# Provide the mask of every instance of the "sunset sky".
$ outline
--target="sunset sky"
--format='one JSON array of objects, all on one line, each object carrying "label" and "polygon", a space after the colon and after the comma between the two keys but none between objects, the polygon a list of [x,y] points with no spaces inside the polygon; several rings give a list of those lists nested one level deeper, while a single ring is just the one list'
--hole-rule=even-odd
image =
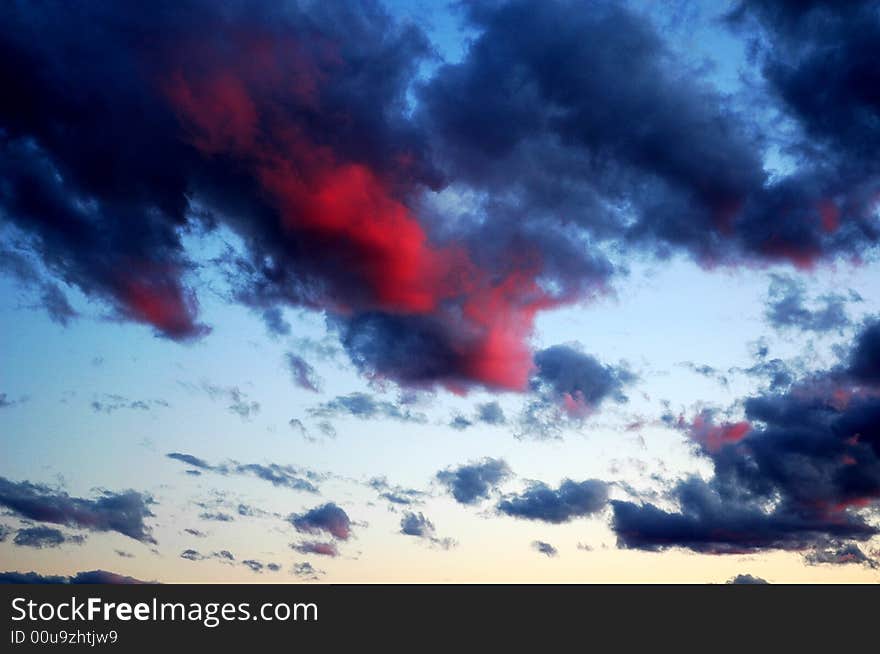
[{"label": "sunset sky", "polygon": [[880,582],[880,79],[880,2],[606,2],[531,0],[499,2],[223,2],[187,0],[150,3],[6,2],[0,10],[0,295],[0,580],[75,582],[97,578],[110,581],[209,582],[865,582]]}]

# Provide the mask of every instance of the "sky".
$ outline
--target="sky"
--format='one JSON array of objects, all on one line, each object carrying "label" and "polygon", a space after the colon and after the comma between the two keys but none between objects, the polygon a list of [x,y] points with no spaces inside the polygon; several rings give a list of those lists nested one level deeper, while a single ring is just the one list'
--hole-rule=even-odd
[{"label": "sky", "polygon": [[880,578],[880,163],[880,5],[876,2],[579,2],[524,0],[489,2],[186,2],[134,4],[6,3],[0,12],[0,273],[0,581],[54,582],[475,583],[876,583]]}]

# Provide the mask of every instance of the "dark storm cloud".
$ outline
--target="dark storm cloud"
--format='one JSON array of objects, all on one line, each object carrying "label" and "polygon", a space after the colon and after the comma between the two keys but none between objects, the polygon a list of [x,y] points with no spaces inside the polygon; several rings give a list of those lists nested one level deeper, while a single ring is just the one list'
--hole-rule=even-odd
[{"label": "dark storm cloud", "polygon": [[[486,214],[496,217],[481,230],[509,242],[526,235],[555,234],[564,223],[587,243],[591,237],[624,237],[682,246],[706,256],[719,250],[722,229],[751,190],[759,188],[763,178],[760,160],[741,123],[725,108],[719,95],[693,81],[672,57],[650,23],[609,2],[586,7],[575,2],[519,1],[468,6],[469,21],[478,34],[461,63],[444,66],[421,90],[422,115],[448,173],[497,197]],[[569,261],[548,242],[543,248],[547,261]],[[629,226],[623,213],[613,207],[622,201],[634,212],[637,222]],[[572,275],[575,284],[589,275]],[[639,196],[629,191],[640,186]],[[539,168],[528,162],[541,161]]]},{"label": "dark storm cloud", "polygon": [[679,482],[668,495],[678,509],[668,510],[651,503],[611,502],[614,512],[613,524],[620,546],[651,550],[679,546],[702,552],[745,552],[767,549],[801,550],[831,541],[848,544],[869,539],[879,533],[875,520],[880,491],[880,387],[864,384],[870,378],[871,340],[877,325],[870,322],[858,336],[845,365],[804,377],[784,391],[766,391],[743,400],[745,420],[737,423],[716,423],[711,413],[702,413],[686,429],[713,466],[715,475],[707,481],[694,477]]},{"label": "dark storm cloud", "polygon": [[532,542],[532,548],[538,552],[548,557],[552,558],[558,556],[558,551],[552,544],[542,541],[537,540]]},{"label": "dark storm cloud", "polygon": [[[880,52],[880,18],[876,0],[862,0],[842,4],[831,2],[762,2],[743,3],[732,15],[734,25],[754,16],[765,29],[766,43],[761,51],[764,75],[782,100],[787,110],[798,119],[808,134],[824,145],[830,146],[832,153],[845,154],[855,164],[869,164],[871,172],[877,172],[874,151],[880,143],[880,128],[876,120],[880,113],[880,97],[877,93],[880,77],[875,64]],[[818,92],[814,85],[816,79],[824,80],[822,92]]]},{"label": "dark storm cloud", "polygon": [[336,504],[331,502],[299,514],[291,514],[287,520],[300,532],[312,534],[318,534],[325,532],[340,540],[348,540],[351,536],[352,523],[346,512]]},{"label": "dark storm cloud", "polygon": [[[0,12],[0,83],[9,99],[0,109],[0,213],[49,274],[109,308],[113,317],[150,326],[159,336],[187,342],[209,331],[199,320],[195,262],[183,242],[221,226],[240,243],[214,259],[230,286],[222,295],[256,311],[275,335],[289,332],[281,310],[289,305],[323,310],[356,368],[371,378],[464,392],[475,386],[525,391],[532,366],[530,339],[539,312],[604,294],[625,265],[611,264],[609,253],[685,253],[706,265],[786,261],[805,268],[820,260],[864,254],[878,239],[873,214],[878,183],[875,72],[878,20],[869,3],[833,13],[814,3],[797,12],[751,2],[738,15],[758,16],[768,35],[757,50],[767,82],[805,137],[787,145],[796,161],[791,172],[770,177],[762,158],[769,137],[676,56],[646,17],[616,3],[530,0],[468,4],[463,10],[473,39],[460,62],[441,66],[429,80],[419,74],[435,50],[414,23],[397,23],[371,1],[252,5],[188,0],[157,3],[148,13],[124,4],[83,7],[6,2]],[[73,316],[59,284],[37,279],[42,302],[61,323]],[[229,404],[243,418],[257,412],[256,404],[240,397]],[[825,80],[825,92],[815,93],[815,79]]]},{"label": "dark storm cloud", "polygon": [[292,466],[273,463],[266,464],[242,463],[235,461],[229,461],[219,464],[213,465],[200,458],[184,453],[173,452],[166,454],[167,458],[178,461],[203,471],[208,471],[223,475],[236,475],[251,476],[268,482],[275,486],[303,492],[317,493],[318,489],[315,483],[323,477],[312,471],[296,468]]},{"label": "dark storm cloud", "polygon": [[41,549],[57,547],[65,543],[83,544],[85,538],[80,535],[66,535],[58,529],[40,526],[20,529],[17,533],[13,541],[14,545]]},{"label": "dark storm cloud", "polygon": [[456,501],[462,504],[474,504],[489,497],[490,491],[495,490],[499,484],[510,477],[512,473],[506,462],[500,459],[484,458],[484,459],[437,472],[436,478],[448,491]]},{"label": "dark storm cloud", "polygon": [[848,374],[852,375],[857,381],[870,384],[880,384],[880,320],[874,319],[866,324],[860,332],[848,363]]},{"label": "dark storm cloud", "polygon": [[322,382],[321,378],[317,374],[313,367],[301,357],[291,352],[285,353],[285,362],[295,385],[301,388],[315,392],[319,392]]},{"label": "dark storm cloud", "polygon": [[238,234],[247,246],[230,260],[234,298],[262,312],[271,330],[286,331],[273,309],[285,304],[332,309],[419,311],[432,300],[442,279],[422,281],[418,275],[438,261],[404,202],[414,191],[440,181],[425,157],[423,139],[407,117],[406,91],[432,47],[414,24],[398,25],[375,3],[338,2],[255,6],[189,0],[157,4],[148,14],[123,5],[75,11],[63,3],[50,7],[7,5],[0,16],[0,80],[13,99],[0,110],[0,175],[5,181],[0,211],[20,229],[51,272],[108,304],[119,318],[145,323],[167,338],[189,341],[206,333],[188,275],[196,266],[182,245],[182,236],[223,224]]},{"label": "dark storm cloud", "polygon": [[[191,0],[157,5],[149,16],[123,5],[76,12],[62,3],[52,8],[8,4],[2,14],[0,82],[16,101],[5,103],[0,118],[3,137],[0,170],[5,181],[0,209],[53,274],[108,305],[116,317],[149,325],[161,336],[186,342],[209,331],[199,320],[193,275],[198,267],[184,247],[182,238],[222,226],[237,234],[242,247],[215,258],[230,283],[229,297],[258,311],[274,334],[288,331],[279,310],[287,304],[327,310],[353,360],[364,372],[429,386],[524,388],[530,360],[527,344],[536,312],[563,300],[548,289],[558,282],[567,302],[594,290],[612,271],[604,257],[582,252],[584,242],[557,229],[525,229],[503,240],[505,251],[482,258],[471,234],[435,235],[415,212],[421,196],[447,183],[432,162],[424,127],[411,119],[411,86],[434,49],[414,23],[398,24],[373,2],[246,6]],[[503,259],[528,240],[542,244],[517,263]],[[402,333],[410,336],[399,347],[407,361],[387,346]]]},{"label": "dark storm cloud", "polygon": [[557,524],[567,522],[575,518],[594,514],[604,509],[608,501],[608,488],[605,482],[593,479],[580,482],[565,479],[558,488],[554,489],[541,482],[532,483],[523,493],[506,497],[497,504],[497,510],[502,513],[514,517]]},{"label": "dark storm cloud", "polygon": [[404,422],[424,423],[428,420],[425,415],[419,412],[415,412],[401,404],[378,399],[373,395],[360,392],[354,392],[347,395],[337,397],[310,409],[309,413],[312,417],[321,418],[329,418],[349,415],[361,419],[372,419],[385,418],[398,420]]},{"label": "dark storm cloud", "polygon": [[73,497],[64,492],[54,490],[46,486],[25,481],[16,482],[0,477],[0,504],[15,515],[26,519],[98,531],[113,531],[142,542],[155,543],[145,519],[154,516],[149,508],[152,498],[132,490],[116,493],[105,490],[95,499]]},{"label": "dark storm cloud", "polygon": [[[744,2],[731,15],[733,25],[751,27],[749,20],[754,18],[763,29],[762,39],[755,39],[757,52],[764,77],[788,116],[795,120],[806,138],[789,145],[807,173],[799,176],[811,186],[794,187],[814,203],[814,222],[826,235],[824,247],[858,252],[866,244],[875,244],[878,236],[874,215],[880,183],[880,170],[874,153],[880,140],[880,98],[876,91],[880,79],[875,63],[880,53],[880,19],[875,0],[841,3],[812,2],[804,3]],[[798,218],[797,198],[789,196],[783,208],[791,221]],[[822,80],[821,90],[816,88],[814,80]],[[814,248],[821,240],[813,237]]]},{"label": "dark storm cloud", "polygon": [[768,584],[768,582],[762,578],[751,575],[752,574],[739,574],[724,583],[735,585],[759,585]]},{"label": "dark storm cloud", "polygon": [[34,572],[0,572],[0,584],[69,584],[73,585],[92,584],[134,584],[157,583],[143,581],[127,576],[102,570],[82,571],[70,577],[51,575],[47,576]]},{"label": "dark storm cloud", "polygon": [[860,297],[852,292],[848,294],[830,293],[816,298],[816,307],[811,309],[808,302],[805,283],[789,276],[774,275],[771,281],[765,315],[770,325],[778,329],[793,328],[803,331],[826,332],[840,332],[851,323],[847,310],[847,303],[861,301]]}]

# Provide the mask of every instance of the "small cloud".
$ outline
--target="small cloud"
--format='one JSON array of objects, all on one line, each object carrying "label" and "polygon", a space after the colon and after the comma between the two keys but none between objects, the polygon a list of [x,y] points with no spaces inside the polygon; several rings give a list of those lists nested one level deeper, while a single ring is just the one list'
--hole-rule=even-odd
[{"label": "small cloud", "polygon": [[754,576],[750,574],[738,574],[727,581],[726,584],[741,585],[756,585],[769,584],[769,582],[762,578]]},{"label": "small cloud", "polygon": [[532,541],[532,548],[538,552],[545,555],[550,558],[558,556],[558,550],[554,546],[549,543],[540,540]]},{"label": "small cloud", "polygon": [[322,380],[311,365],[301,357],[291,352],[285,353],[285,362],[295,385],[301,388],[314,392],[319,392],[322,385]]},{"label": "small cloud", "polygon": [[485,458],[478,461],[440,471],[436,475],[437,480],[444,485],[457,502],[464,504],[473,504],[488,497],[490,492],[499,484],[510,477],[512,473],[506,462],[500,459]]},{"label": "small cloud", "polygon": [[297,552],[304,554],[314,554],[323,556],[336,557],[340,555],[337,546],[334,542],[305,541],[298,543],[291,543],[290,547]]},{"label": "small cloud", "polygon": [[17,532],[13,542],[16,546],[40,549],[47,548],[54,548],[66,543],[81,544],[86,540],[82,535],[66,535],[57,529],[41,526],[21,529]]},{"label": "small cloud", "polygon": [[351,535],[351,520],[345,511],[334,503],[330,502],[300,514],[291,514],[287,520],[294,526],[296,530],[303,533],[316,534],[325,532],[340,540],[348,540]]}]

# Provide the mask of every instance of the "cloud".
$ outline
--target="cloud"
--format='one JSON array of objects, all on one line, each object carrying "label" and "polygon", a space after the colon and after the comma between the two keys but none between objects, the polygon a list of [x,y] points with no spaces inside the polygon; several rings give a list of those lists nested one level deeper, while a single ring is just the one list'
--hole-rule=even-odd
[{"label": "cloud", "polygon": [[331,542],[305,541],[298,543],[293,543],[289,546],[296,551],[303,554],[314,554],[323,556],[336,557],[340,555],[336,543]]},{"label": "cloud", "polygon": [[726,388],[729,386],[729,380],[727,376],[724,372],[720,371],[713,367],[705,364],[698,364],[689,361],[679,364],[694,373],[703,377],[717,381],[722,386]]},{"label": "cloud", "polygon": [[506,424],[506,417],[503,410],[497,400],[477,405],[476,412],[476,419],[483,423],[491,425],[502,425]]},{"label": "cloud", "polygon": [[595,479],[578,482],[566,478],[557,489],[553,489],[541,482],[534,482],[521,494],[508,496],[497,503],[497,510],[503,514],[518,518],[541,521],[556,524],[567,522],[575,518],[594,514],[606,507],[608,499],[608,488],[606,483]]},{"label": "cloud", "polygon": [[301,579],[313,581],[317,580],[326,573],[322,570],[314,568],[310,562],[301,562],[293,564],[292,574]]},{"label": "cloud", "polygon": [[294,384],[299,387],[314,392],[319,392],[322,385],[322,381],[310,364],[301,357],[291,352],[285,353],[285,362],[291,374]]},{"label": "cloud", "polygon": [[288,336],[291,332],[291,326],[284,318],[281,309],[277,307],[269,307],[262,312],[261,316],[269,333],[274,336]]},{"label": "cloud", "polygon": [[855,346],[850,355],[848,362],[847,374],[851,375],[857,382],[876,385],[880,383],[880,320],[874,319],[865,324],[858,335]]},{"label": "cloud", "polygon": [[199,518],[209,521],[220,522],[230,522],[234,521],[234,517],[228,514],[221,512],[203,512],[199,514]]},{"label": "cloud", "polygon": [[392,504],[403,505],[409,505],[422,502],[427,493],[414,489],[389,484],[385,477],[376,477],[368,480],[368,486],[379,493],[379,497],[386,500]]},{"label": "cloud", "polygon": [[607,398],[621,403],[627,399],[622,391],[625,385],[634,381],[635,376],[626,369],[603,365],[594,357],[580,351],[577,347],[569,345],[558,345],[536,352],[534,359],[537,370],[533,382],[537,389],[552,395],[564,403],[567,412],[577,414],[594,410]]},{"label": "cloud", "polygon": [[[473,40],[461,59],[423,75],[436,50],[415,23],[395,21],[376,3],[339,2],[257,8],[188,0],[144,17],[123,4],[106,9],[55,8],[11,2],[2,8],[0,84],[14,99],[0,108],[0,176],[7,182],[0,206],[24,252],[45,267],[48,285],[62,279],[120,320],[146,325],[165,338],[187,343],[209,333],[199,317],[198,272],[209,265],[228,283],[221,296],[256,311],[276,335],[288,332],[282,311],[291,306],[323,311],[354,366],[372,380],[388,379],[410,386],[527,391],[533,363],[530,341],[538,314],[606,294],[627,262],[612,263],[609,252],[668,257],[681,252],[707,267],[785,262],[801,268],[842,257],[858,257],[876,243],[877,129],[871,70],[879,22],[869,3],[834,12],[813,2],[799,10],[749,2],[729,23],[754,16],[766,33],[754,48],[771,95],[760,95],[761,108],[782,109],[794,125],[784,149],[798,154],[783,175],[765,169],[764,152],[777,138],[750,112],[716,89],[668,44],[646,15],[620,4],[525,0],[467,5],[462,12]],[[184,245],[222,227],[239,245],[203,264]],[[45,286],[42,301],[61,322],[73,315],[58,285]],[[253,415],[256,405],[240,397],[229,405],[242,416]],[[814,79],[827,80],[828,94],[814,94]]]},{"label": "cloud", "polygon": [[541,438],[555,438],[564,425],[576,425],[595,412],[606,400],[624,404],[627,400],[623,388],[635,381],[636,376],[625,367],[604,365],[594,357],[581,351],[578,344],[554,346],[537,352],[534,357],[535,371],[530,381],[532,395],[519,419],[520,436],[526,435]]},{"label": "cloud", "polygon": [[8,394],[4,392],[5,393],[0,393],[0,409],[9,407],[13,406],[18,403],[8,398]]},{"label": "cloud", "polygon": [[765,549],[805,550],[826,547],[829,541],[845,546],[869,539],[880,532],[872,520],[880,498],[880,435],[875,426],[880,418],[880,385],[873,373],[878,331],[876,321],[867,321],[839,365],[801,377],[784,390],[769,389],[743,399],[744,421],[715,423],[712,412],[705,411],[684,428],[714,468],[714,476],[707,481],[693,476],[675,484],[667,499],[678,507],[671,511],[651,503],[611,502],[614,513],[613,524],[620,546],[651,550],[679,547],[711,553],[750,552]]},{"label": "cloud", "polygon": [[815,308],[808,307],[806,292],[806,284],[789,276],[773,275],[769,290],[769,296],[766,307],[765,315],[770,325],[778,329],[794,328],[803,331],[811,331],[820,333],[835,332],[840,333],[852,323],[847,312],[847,303],[861,301],[860,297],[852,292],[847,295],[832,293],[821,296],[816,301],[822,305]]},{"label": "cloud", "polygon": [[462,504],[474,504],[489,497],[489,493],[501,483],[510,477],[512,473],[506,462],[500,459],[484,458],[484,459],[437,472],[436,478],[448,491],[456,501]]},{"label": "cloud", "polygon": [[507,419],[501,406],[497,401],[488,402],[476,405],[473,415],[469,418],[459,414],[454,415],[448,424],[449,427],[461,431],[478,424],[487,424],[493,426],[501,426],[507,424]]},{"label": "cloud", "polygon": [[558,550],[554,546],[549,543],[540,540],[532,541],[532,548],[538,552],[550,558],[556,557],[558,554]]},{"label": "cloud", "polygon": [[338,396],[331,400],[309,410],[309,414],[313,417],[322,418],[329,418],[347,415],[363,419],[373,419],[384,418],[420,424],[427,422],[427,418],[424,414],[412,411],[402,405],[378,399],[372,395],[360,392],[354,392],[344,396]]},{"label": "cloud", "polygon": [[83,544],[85,538],[80,535],[66,535],[59,530],[47,527],[38,526],[28,528],[20,529],[17,533],[13,541],[15,545],[40,549],[57,547],[65,543]]},{"label": "cloud", "polygon": [[[542,227],[550,235],[563,224],[569,234],[579,234],[585,242],[608,241],[642,247],[662,257],[683,250],[704,265],[783,261],[802,268],[837,255],[863,252],[877,241],[872,222],[875,165],[870,157],[849,161],[843,150],[830,160],[817,143],[794,139],[799,159],[787,175],[773,175],[763,167],[764,126],[752,118],[759,112],[743,112],[679,58],[645,16],[613,2],[585,10],[580,2],[513,1],[468,7],[469,27],[477,34],[462,61],[441,67],[422,92],[419,113],[427,125],[443,171],[461,186],[481,191],[490,220],[482,226],[484,239]],[[876,15],[864,10],[843,12],[828,24],[845,28],[828,30],[822,20],[811,15],[787,45],[782,37],[770,41],[764,72],[811,137],[821,135],[809,125],[848,125],[854,134],[868,133],[876,139],[875,105],[864,92],[871,85],[852,73],[854,65],[866,66],[873,51],[869,36],[878,28]],[[829,78],[836,93],[816,102],[812,80]],[[769,3],[744,3],[745,12],[774,14]],[[796,95],[782,91],[792,76],[798,80]],[[800,59],[805,39],[816,48]],[[838,52],[832,63],[817,52]],[[802,64],[813,59],[817,66],[805,71]],[[760,97],[763,109],[776,98]],[[832,13],[812,3],[814,13]]]},{"label": "cloud", "polygon": [[264,567],[263,563],[259,561],[249,559],[242,561],[242,565],[248,567],[252,572],[257,573],[261,573]]},{"label": "cloud", "polygon": [[876,325],[868,322],[841,365],[803,377],[785,391],[770,390],[743,399],[744,418],[743,422],[714,424],[711,413],[703,413],[686,429],[715,470],[709,481],[694,477],[679,481],[667,497],[678,509],[668,510],[651,503],[611,502],[614,512],[613,524],[620,546],[651,550],[679,547],[711,553],[748,552],[770,549],[802,550],[832,541],[850,544],[867,540],[880,532],[870,517],[875,516],[880,493],[880,435],[876,428],[880,414],[880,387],[865,382],[872,379],[870,357]]},{"label": "cloud", "polygon": [[109,414],[122,409],[148,411],[156,407],[162,407],[167,408],[169,405],[167,401],[159,399],[133,400],[117,394],[104,394],[100,400],[97,399],[91,402],[91,408],[98,413],[105,413]]},{"label": "cloud", "polygon": [[178,461],[202,471],[207,471],[226,476],[232,475],[251,476],[269,482],[274,486],[302,492],[317,493],[318,489],[315,484],[322,476],[311,471],[296,468],[292,466],[272,463],[266,464],[244,463],[232,461],[214,465],[202,459],[187,453],[172,452],[165,455],[167,458]]},{"label": "cloud", "polygon": [[[425,128],[412,120],[409,90],[434,50],[421,30],[411,23],[399,24],[373,3],[247,9],[191,0],[144,22],[139,14],[118,6],[106,12],[62,12],[63,31],[49,29],[38,8],[10,7],[3,12],[5,65],[0,78],[17,98],[0,112],[4,132],[3,175],[10,185],[2,208],[54,273],[110,307],[116,318],[147,324],[162,336],[185,342],[205,335],[191,273],[198,267],[183,245],[184,234],[199,234],[222,225],[234,231],[244,245],[221,260],[231,287],[229,297],[262,313],[271,329],[279,330],[278,313],[263,313],[287,305],[326,310],[338,327],[352,360],[365,372],[414,384],[524,388],[530,361],[527,343],[536,312],[559,303],[540,281],[557,274],[555,263],[543,263],[537,250],[520,263],[481,259],[466,238],[438,238],[418,212],[419,198],[446,183],[432,162]],[[87,113],[62,87],[72,81],[96,103]],[[400,351],[408,363],[386,346],[398,334],[399,321],[413,326]],[[607,275],[606,263],[579,268],[597,278]],[[20,70],[40,70],[44,73],[22,83]],[[126,30],[138,31],[142,39],[121,39]],[[422,346],[434,341],[432,361]]]},{"label": "cloud", "polygon": [[180,554],[180,558],[182,558],[191,561],[196,561],[201,560],[204,558],[197,550],[191,549],[186,549]]},{"label": "cloud", "polygon": [[434,524],[421,513],[405,512],[402,517],[400,523],[400,533],[405,535],[423,539],[432,544],[440,547],[447,550],[456,544],[454,540],[450,538],[437,538]]},{"label": "cloud", "polygon": [[855,564],[863,565],[872,569],[880,569],[880,561],[866,555],[859,546],[853,543],[839,544],[824,547],[820,547],[806,554],[804,558],[805,562],[810,565],[830,564],[832,565]]},{"label": "cloud", "polygon": [[15,279],[25,288],[31,290],[38,299],[39,306],[45,310],[50,320],[64,327],[68,326],[79,314],[70,304],[66,295],[58,285],[46,279],[36,264],[21,248],[15,246],[7,247],[0,242],[0,271]]},{"label": "cloud", "polygon": [[762,578],[754,576],[750,574],[739,574],[727,581],[726,584],[743,585],[757,585],[768,584],[768,582]]},{"label": "cloud", "polygon": [[147,543],[156,543],[144,519],[154,516],[148,507],[152,502],[152,498],[132,490],[116,493],[105,490],[95,499],[73,497],[64,492],[53,490],[46,486],[25,481],[16,482],[0,477],[0,505],[10,510],[13,514],[26,519],[98,531],[114,531],[135,540]]},{"label": "cloud", "polygon": [[229,550],[222,550],[214,552],[209,555],[204,555],[197,550],[193,549],[187,549],[180,553],[180,558],[194,562],[211,559],[215,559],[225,563],[230,563],[236,561],[234,556]]},{"label": "cloud", "polygon": [[243,420],[247,420],[255,416],[259,413],[261,407],[259,402],[250,400],[245,392],[241,391],[237,386],[225,387],[211,384],[204,382],[201,387],[208,395],[213,400],[221,399],[220,400],[229,402],[228,410],[242,418]]},{"label": "cloud", "polygon": [[752,429],[752,425],[748,421],[726,422],[715,424],[714,412],[705,408],[701,413],[694,417],[690,424],[685,424],[680,420],[678,424],[684,429],[690,438],[702,448],[709,452],[717,452],[726,444],[738,442],[747,436]]},{"label": "cloud", "polygon": [[90,584],[135,584],[156,583],[158,582],[147,582],[115,573],[101,570],[79,572],[70,577],[53,575],[45,576],[35,572],[0,572],[0,584],[69,584],[73,585]]},{"label": "cloud", "polygon": [[310,534],[318,534],[325,532],[340,540],[348,540],[351,536],[351,520],[345,511],[334,503],[330,502],[300,514],[291,514],[287,520],[294,526],[297,531]]}]

